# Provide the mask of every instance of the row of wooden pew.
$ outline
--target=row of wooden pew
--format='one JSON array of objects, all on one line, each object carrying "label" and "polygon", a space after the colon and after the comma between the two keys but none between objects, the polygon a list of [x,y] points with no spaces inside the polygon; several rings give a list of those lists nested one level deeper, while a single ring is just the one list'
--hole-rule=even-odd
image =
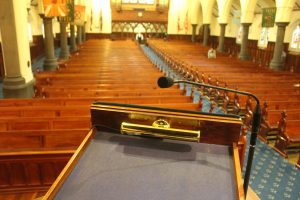
[{"label": "row of wooden pew", "polygon": [[[256,95],[262,103],[263,115],[262,126],[260,137],[267,142],[271,139],[276,139],[275,144],[275,150],[286,157],[289,150],[299,152],[300,142],[300,87],[300,75],[287,72],[274,72],[270,70],[260,68],[254,65],[250,62],[240,61],[232,58],[222,53],[218,53],[217,59],[207,59],[206,54],[208,49],[204,47],[200,48],[194,44],[180,41],[163,41],[153,40],[149,42],[150,48],[158,54],[172,68],[183,74],[187,79],[233,89],[250,92]],[[238,104],[244,109],[248,100],[246,96],[238,96]],[[230,101],[236,103],[232,97]],[[250,105],[252,112],[254,107]]]},{"label": "row of wooden pew", "polygon": [[54,72],[37,72],[35,76],[36,82],[34,99],[2,99],[0,106],[0,148],[0,194],[0,198],[8,198],[18,192],[28,196],[37,197],[37,194],[42,194],[50,186],[91,127],[89,106],[92,102],[99,101],[125,103],[199,111],[199,104],[193,103],[191,97],[185,96],[183,92],[175,87],[162,90],[156,84],[157,79],[162,75],[143,54],[136,44],[130,41],[89,40],[81,46],[79,52],[72,55],[71,59],[61,64],[59,70]]}]

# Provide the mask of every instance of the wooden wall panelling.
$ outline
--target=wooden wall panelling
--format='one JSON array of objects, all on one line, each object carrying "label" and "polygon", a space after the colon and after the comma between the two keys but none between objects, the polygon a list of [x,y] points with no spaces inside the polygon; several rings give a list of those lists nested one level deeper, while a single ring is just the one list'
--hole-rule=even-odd
[{"label": "wooden wall panelling", "polygon": [[0,153],[0,193],[9,191],[14,190],[14,191],[27,189],[28,190],[34,190],[37,188],[48,188],[53,182],[59,174],[67,162],[74,152],[75,151],[68,151],[36,152],[32,151],[23,154],[15,153]]},{"label": "wooden wall panelling", "polygon": [[174,34],[170,34],[169,36],[168,34],[168,39],[173,40],[171,39],[180,40],[184,40],[191,41],[191,35],[184,35]]},{"label": "wooden wall panelling", "polygon": [[[119,12],[114,9],[112,9],[112,21],[122,21],[126,22],[130,21],[145,22],[162,22],[167,23],[168,21],[168,12],[147,11],[137,10],[123,10]],[[142,16],[139,16],[138,18],[138,13],[142,13]]]},{"label": "wooden wall panelling", "polygon": [[42,57],[44,54],[45,53],[44,48],[44,39],[42,35],[34,35],[33,37],[33,41],[30,45],[30,49],[31,61],[33,63],[38,59]]},{"label": "wooden wall panelling", "polygon": [[[165,22],[152,22],[126,21],[113,21],[112,24],[112,29],[111,38],[112,40],[127,39],[133,39],[134,41],[136,33],[134,31],[137,26],[143,26],[146,31],[144,37],[164,38],[167,31],[167,23]],[[183,37],[191,37],[186,35]]]},{"label": "wooden wall panelling", "polygon": [[[273,57],[274,50],[275,46],[275,42],[269,42],[266,48],[262,49],[257,46],[257,40],[249,40],[248,43],[248,50],[250,57],[251,60],[258,65],[264,68],[269,68],[270,63]],[[284,50],[287,54],[287,56],[285,62],[284,70],[296,73],[300,73],[300,54],[291,52],[288,51],[288,43],[284,43]],[[225,40],[224,44],[225,48],[225,52],[230,54],[233,56],[238,57],[240,49],[240,45],[236,43],[235,38],[230,38],[226,37]],[[213,47],[213,48],[217,48],[218,46],[218,36],[210,36],[209,41],[209,45]]]},{"label": "wooden wall panelling", "polygon": [[107,33],[86,33],[86,36],[87,40],[90,39],[109,39],[111,38],[111,34]]},{"label": "wooden wall panelling", "polygon": [[69,130],[31,130],[9,131],[0,131],[0,143],[1,151],[5,151],[13,149],[13,150],[22,149],[47,149],[56,148],[75,149],[80,143],[88,132],[87,129],[73,129]]},{"label": "wooden wall panelling", "polygon": [[300,53],[296,54],[296,53],[289,52],[287,55],[285,69],[288,71],[296,73],[300,73]]}]

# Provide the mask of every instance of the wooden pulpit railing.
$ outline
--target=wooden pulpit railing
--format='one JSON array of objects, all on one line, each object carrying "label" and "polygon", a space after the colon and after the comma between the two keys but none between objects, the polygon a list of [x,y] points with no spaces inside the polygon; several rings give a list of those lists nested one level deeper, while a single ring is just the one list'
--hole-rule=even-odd
[{"label": "wooden pulpit railing", "polygon": [[203,195],[208,199],[214,199],[218,197],[224,199],[244,199],[244,193],[237,147],[242,125],[241,117],[234,115],[223,115],[181,110],[168,109],[124,104],[97,102],[91,105],[91,117],[93,127],[43,199],[93,199],[97,197],[101,199],[131,199],[135,197],[143,197],[143,199],[180,199],[184,198],[197,199]]}]

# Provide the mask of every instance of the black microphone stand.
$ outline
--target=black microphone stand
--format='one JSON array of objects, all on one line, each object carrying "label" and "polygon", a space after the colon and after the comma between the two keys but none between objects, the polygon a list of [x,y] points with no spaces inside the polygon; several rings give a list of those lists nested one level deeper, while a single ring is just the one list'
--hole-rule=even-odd
[{"label": "black microphone stand", "polygon": [[[258,130],[259,132],[261,117],[261,113],[260,102],[258,98],[253,94],[236,90],[210,85],[190,81],[180,80],[176,80],[178,81],[173,81],[173,83],[171,84],[178,83],[185,83],[193,85],[216,89],[226,91],[232,92],[248,96],[250,96],[255,99],[256,103],[256,106],[253,115],[252,126],[250,139],[250,143],[248,156],[245,174],[244,178],[244,182],[243,186],[245,195],[245,198],[247,193],[249,183],[251,170],[254,154]],[[171,79],[169,78],[165,77],[167,78],[165,79]]]}]

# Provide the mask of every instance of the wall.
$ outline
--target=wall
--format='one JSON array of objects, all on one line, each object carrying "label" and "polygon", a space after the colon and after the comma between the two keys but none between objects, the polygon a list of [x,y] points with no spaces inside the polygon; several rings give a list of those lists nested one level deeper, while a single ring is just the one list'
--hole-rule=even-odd
[{"label": "wall", "polygon": [[168,34],[175,34],[180,35],[187,34],[191,35],[192,33],[191,20],[192,0],[172,0],[174,1],[170,1],[170,4],[168,18]]},{"label": "wall", "polygon": [[[267,48],[263,49],[258,48],[257,44],[258,40],[251,40],[251,38],[248,42],[248,47],[247,47],[249,55],[250,55],[250,60],[254,63],[263,68],[269,68],[269,65],[273,57],[275,42],[269,42]],[[300,73],[300,55],[294,54],[290,52],[287,55],[284,67],[284,70],[287,71],[293,72]],[[236,43],[236,38],[230,37],[226,37],[224,42],[225,50],[229,55],[234,57],[238,57],[240,50],[240,45]],[[211,36],[209,39],[209,45],[210,45],[215,48],[218,46],[218,36]],[[284,43],[284,51],[288,52],[288,43]]]},{"label": "wall", "polygon": [[[257,41],[259,40],[261,29],[262,14],[255,14],[252,25],[250,26],[248,40],[249,38],[248,48],[251,56],[251,60],[255,63],[263,67],[268,68],[270,62],[273,56],[274,48],[276,39],[277,29],[276,24],[273,28],[269,28],[269,42],[267,48],[263,49],[259,49],[257,46]],[[288,51],[289,47],[289,43],[291,39],[293,31],[300,22],[300,11],[293,11],[291,17],[291,21],[286,28],[285,36],[284,41],[284,51],[288,52],[285,65],[285,70],[300,73],[300,55]],[[240,45],[235,43],[239,26],[233,22],[232,17],[230,17],[229,22],[226,28],[225,50],[234,56],[238,56],[240,49]],[[218,37],[220,33],[220,27],[218,23],[218,19],[213,16],[212,18],[212,22],[210,26],[211,32],[210,44],[216,48],[218,44]]]},{"label": "wall", "polygon": [[86,22],[87,20],[86,27],[86,32],[93,33],[111,33],[111,12],[110,1],[108,0],[100,0],[102,1],[96,0],[86,0]]},{"label": "wall", "polygon": [[[158,21],[168,21],[168,30],[169,38],[185,39],[189,40],[192,33],[192,28],[191,24],[197,23],[197,34],[198,34],[203,21],[202,14],[202,8],[199,1],[189,0],[173,0],[169,2],[169,13],[166,12],[162,15],[158,15],[156,11],[151,11],[156,14],[154,18]],[[109,0],[86,0],[86,32],[91,34],[88,34],[88,38],[109,38],[109,34],[113,31],[111,29],[114,13],[119,15],[119,19],[123,17],[126,11],[121,11],[120,13],[116,13],[116,11],[112,10],[111,5]],[[32,25],[33,41],[30,48],[32,62],[44,53],[42,34],[42,21],[38,14],[38,8],[31,5],[28,19]],[[239,51],[239,45],[235,45],[235,39],[239,28],[238,24],[234,23],[232,16],[230,15],[225,35],[227,39],[227,44],[233,46],[229,49],[234,52]],[[261,22],[262,14],[255,14],[252,25],[250,26],[249,33],[249,40],[256,41],[251,43],[251,48],[254,49],[255,44],[259,38],[261,27]],[[300,11],[293,11],[291,17],[291,22],[287,27],[284,42],[289,43],[293,30],[300,22]],[[263,56],[269,58],[272,51],[273,42],[276,40],[277,27],[275,26],[269,29],[269,38],[270,44],[266,50],[256,50],[260,52],[267,52],[268,56]],[[218,18],[212,15],[212,22],[210,26],[211,36],[218,36],[220,33],[220,27],[218,23]],[[287,60],[290,66],[297,66],[297,56],[290,53]],[[53,21],[54,33],[59,33],[59,23],[55,18]],[[132,10],[133,16],[137,16],[137,11]],[[102,33],[99,35],[96,33]],[[165,15],[168,14],[167,18]]]},{"label": "wall", "polygon": [[[262,14],[256,14],[255,13],[254,18],[249,30],[249,34],[248,38],[252,40],[258,40],[260,35],[261,28]],[[284,41],[285,43],[289,43],[291,39],[292,33],[292,32],[296,26],[300,23],[300,11],[293,11],[291,17],[291,21],[289,24],[286,28],[285,36]],[[226,31],[225,36],[228,37],[233,37],[235,38],[237,34],[239,26],[235,24],[234,23],[231,16],[230,15],[228,24],[226,27]],[[213,16],[212,18],[212,22],[210,26],[211,30],[211,35],[216,36],[220,35],[220,26],[219,26],[217,18]],[[269,41],[271,42],[275,42],[276,40],[277,28],[276,24],[273,28],[269,28]]]},{"label": "wall", "polygon": [[36,6],[31,6],[30,9],[31,10],[27,13],[29,14],[28,19],[31,25],[32,33],[32,35],[43,35],[42,26],[42,19],[39,15],[38,7]]}]

